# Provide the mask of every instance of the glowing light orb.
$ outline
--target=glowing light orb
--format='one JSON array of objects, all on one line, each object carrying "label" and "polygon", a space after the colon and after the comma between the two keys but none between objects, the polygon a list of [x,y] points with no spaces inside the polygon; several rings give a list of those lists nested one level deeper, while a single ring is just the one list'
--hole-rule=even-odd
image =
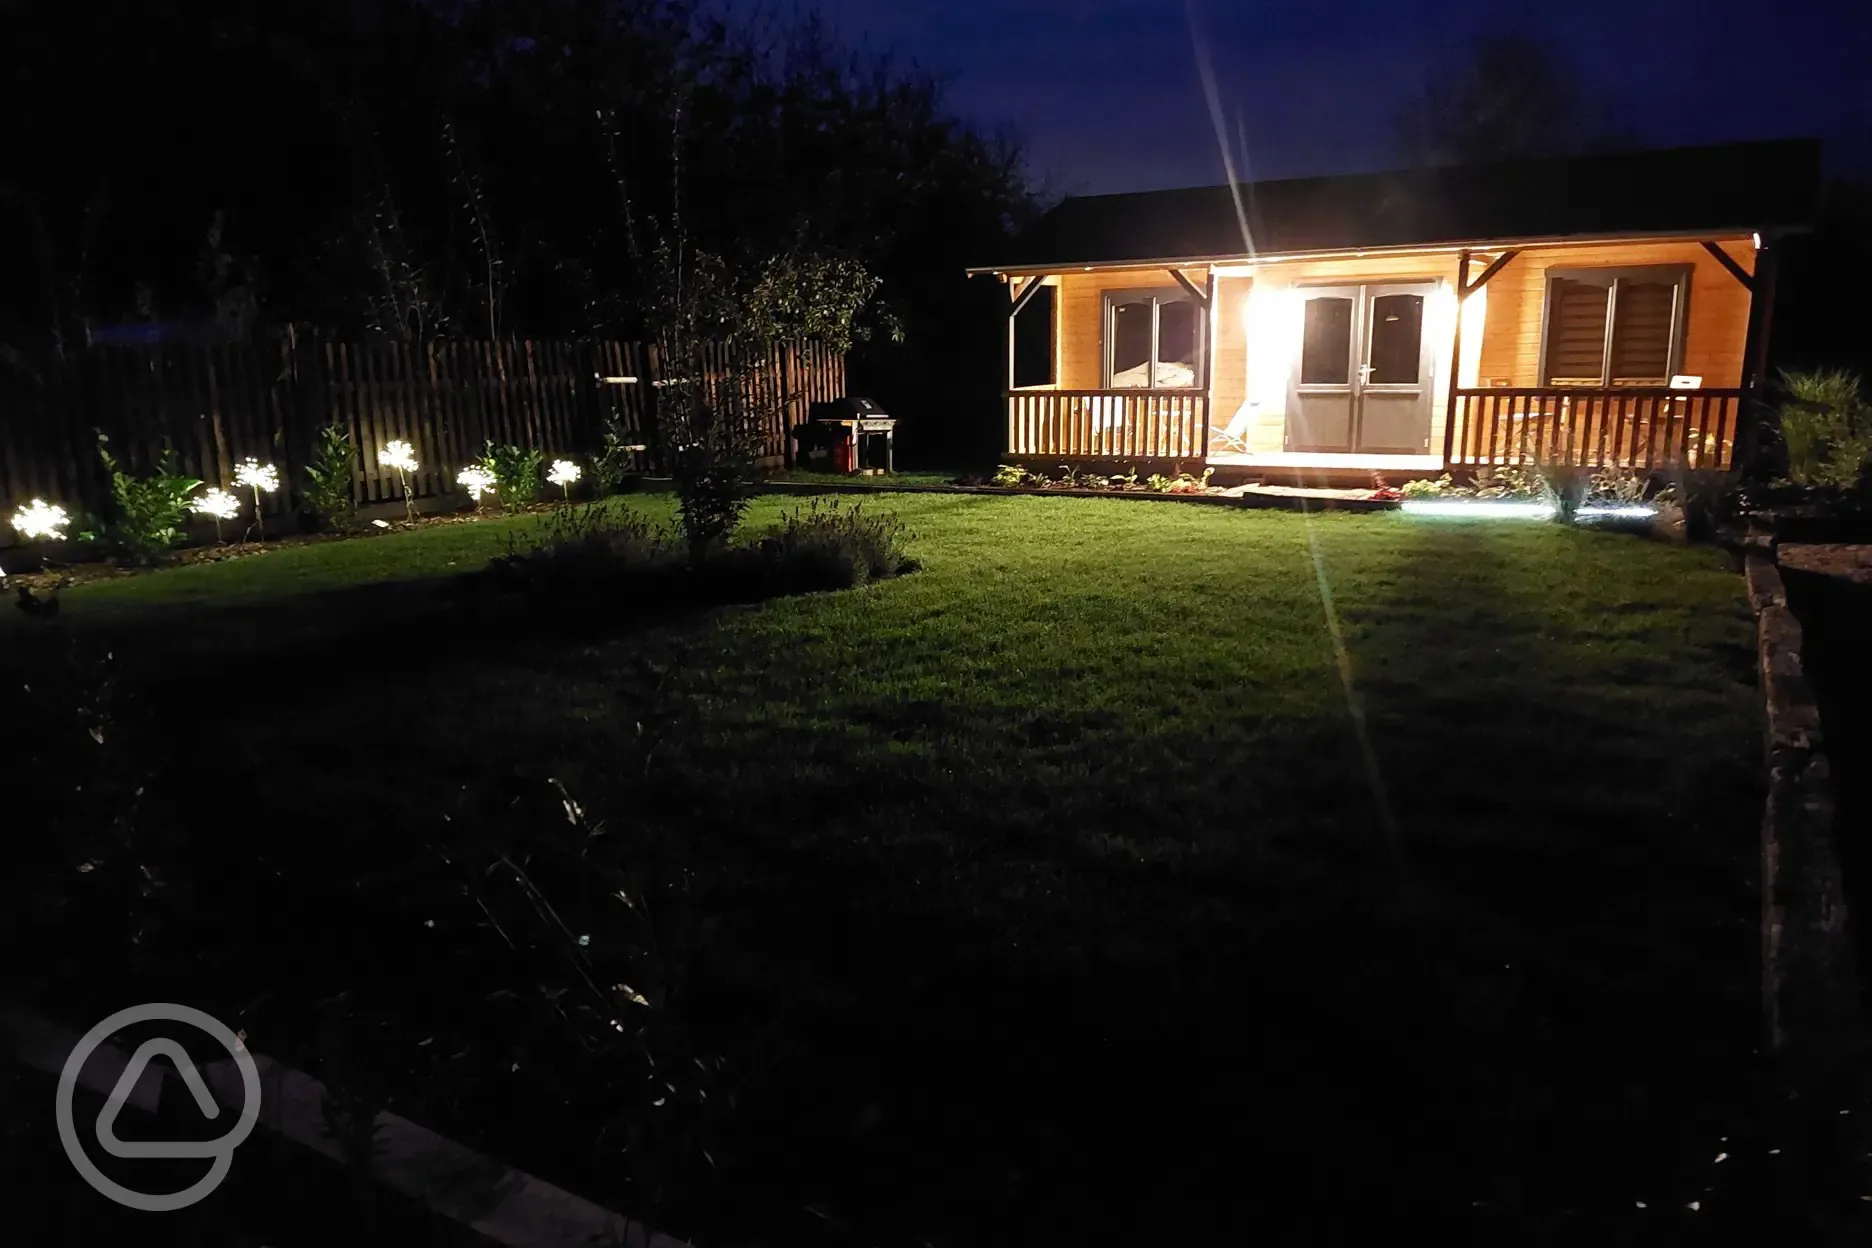
[{"label": "glowing light orb", "polygon": [[554,461],[547,476],[548,482],[564,487],[568,487],[579,480],[582,474],[581,466],[570,460],[561,459]]},{"label": "glowing light orb", "polygon": [[26,506],[15,511],[11,518],[11,525],[23,538],[61,540],[65,537],[63,530],[71,523],[65,508],[55,505],[48,505],[43,499],[35,498]]},{"label": "glowing light orb", "polygon": [[[211,488],[201,495],[191,500],[189,504],[190,511],[219,520],[232,519],[238,515],[241,505],[239,498],[219,487]],[[238,473],[235,481],[239,482]]]},{"label": "glowing light orb", "polygon": [[418,462],[411,444],[402,440],[392,440],[383,446],[378,453],[379,462],[385,466],[403,472],[413,472],[417,470]]},{"label": "glowing light orb", "polygon": [[495,487],[495,476],[486,468],[477,464],[463,468],[456,477],[457,484],[465,488],[472,498],[478,501],[483,493],[492,492]]},{"label": "glowing light orb", "polygon": [[276,492],[281,484],[277,468],[272,464],[262,464],[250,456],[237,467],[234,476],[234,485],[267,493]]}]

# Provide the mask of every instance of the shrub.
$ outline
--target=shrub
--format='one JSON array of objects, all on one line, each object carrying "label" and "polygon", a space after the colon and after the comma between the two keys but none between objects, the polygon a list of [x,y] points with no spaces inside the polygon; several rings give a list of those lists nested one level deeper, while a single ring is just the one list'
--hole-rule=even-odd
[{"label": "shrub", "polygon": [[1589,498],[1615,504],[1638,504],[1644,502],[1649,491],[1649,477],[1627,468],[1612,466],[1594,472],[1590,480]]},{"label": "shrub", "polygon": [[620,421],[613,417],[606,421],[599,452],[593,457],[591,475],[595,497],[602,498],[618,492],[624,481],[636,473],[636,458],[643,444],[627,433]]},{"label": "shrub", "polygon": [[1429,499],[1438,497],[1454,489],[1451,474],[1445,473],[1437,479],[1420,479],[1407,482],[1401,487],[1401,496],[1406,499]]},{"label": "shrub", "polygon": [[356,514],[353,493],[353,447],[348,433],[342,425],[333,422],[319,431],[304,471],[305,476],[302,497],[306,510],[321,529],[336,530],[347,527]]},{"label": "shrub", "polygon": [[1018,488],[1026,481],[1028,474],[1023,468],[1017,466],[1004,464],[999,466],[990,481],[991,485],[1003,488]]},{"label": "shrub", "polygon": [[596,588],[621,576],[666,568],[680,562],[680,555],[668,532],[628,508],[600,502],[554,510],[531,535],[510,535],[507,554],[490,562],[489,571],[496,579],[532,589],[551,591]]},{"label": "shrub", "polygon": [[203,482],[183,475],[174,446],[167,446],[157,458],[155,474],[141,478],[125,473],[108,450],[108,437],[98,434],[98,455],[110,477],[112,506],[110,516],[102,522],[95,521],[81,537],[104,545],[139,564],[153,564],[183,540],[190,496]]},{"label": "shrub", "polygon": [[1777,413],[1789,480],[1805,487],[1844,489],[1856,486],[1872,464],[1872,408],[1862,395],[1860,378],[1842,370],[1783,374],[1781,380],[1786,396]]},{"label": "shrub", "polygon": [[584,605],[628,610],[752,601],[784,594],[846,588],[912,571],[918,565],[903,552],[909,535],[894,515],[866,513],[862,507],[817,500],[783,517],[783,521],[755,543],[719,548],[698,563],[671,532],[620,506],[597,503],[555,511],[531,536],[510,538],[508,554],[490,563],[488,575],[495,583],[525,592],[537,605],[553,608]]},{"label": "shrub", "polygon": [[755,548],[779,592],[819,589],[849,588],[869,581],[893,577],[915,569],[916,565],[903,548],[911,536],[901,521],[891,513],[866,513],[861,503],[845,508],[837,498],[827,502],[815,498],[808,506],[783,514],[782,523],[768,532]]},{"label": "shrub", "polygon": [[514,510],[536,500],[540,489],[540,474],[544,456],[540,450],[509,445],[496,446],[490,440],[486,445],[482,464],[494,478],[494,489],[504,508]]}]

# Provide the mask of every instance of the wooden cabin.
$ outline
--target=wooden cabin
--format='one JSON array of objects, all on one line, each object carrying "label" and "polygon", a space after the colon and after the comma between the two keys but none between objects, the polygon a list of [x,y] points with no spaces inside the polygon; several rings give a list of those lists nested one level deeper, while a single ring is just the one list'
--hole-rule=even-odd
[{"label": "wooden cabin", "polygon": [[1816,143],[1788,141],[1075,198],[1048,212],[991,264],[970,271],[999,275],[1009,287],[1006,457],[1042,468],[1069,461],[1155,472],[1170,464],[1232,476],[1422,475],[1507,464],[1719,470],[1731,466],[1763,378],[1778,242],[1814,219],[1821,175]]}]

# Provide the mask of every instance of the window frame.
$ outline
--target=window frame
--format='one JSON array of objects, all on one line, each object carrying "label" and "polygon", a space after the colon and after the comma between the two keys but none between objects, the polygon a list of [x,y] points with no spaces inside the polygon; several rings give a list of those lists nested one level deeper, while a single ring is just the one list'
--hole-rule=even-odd
[{"label": "window frame", "polygon": [[[1544,388],[1579,389],[1612,389],[1613,336],[1617,322],[1617,301],[1619,282],[1627,280],[1669,281],[1674,288],[1670,342],[1665,375],[1658,385],[1667,386],[1671,377],[1681,373],[1687,328],[1693,264],[1660,264],[1617,266],[1553,266],[1545,269],[1538,363],[1539,385]],[[1587,281],[1608,286],[1608,292],[1599,381],[1592,383],[1558,383],[1553,380],[1550,355],[1557,280]]]},{"label": "window frame", "polygon": [[[1150,299],[1152,304],[1151,345],[1147,387],[1123,387],[1127,393],[1133,390],[1166,393],[1203,393],[1202,379],[1209,349],[1209,318],[1205,309],[1178,285],[1103,290],[1101,329],[1101,388],[1107,390],[1120,389],[1113,384],[1113,355],[1116,346],[1114,313],[1118,305]],[[1156,382],[1161,336],[1161,309],[1164,302],[1179,302],[1189,304],[1196,319],[1196,350],[1193,365],[1197,383],[1187,387],[1159,387]]]}]

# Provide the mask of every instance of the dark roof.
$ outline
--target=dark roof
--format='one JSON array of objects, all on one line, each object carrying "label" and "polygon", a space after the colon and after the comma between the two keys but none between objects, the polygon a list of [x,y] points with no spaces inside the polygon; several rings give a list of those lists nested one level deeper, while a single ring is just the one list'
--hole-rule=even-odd
[{"label": "dark roof", "polygon": [[[1769,231],[1807,227],[1817,215],[1821,180],[1819,144],[1808,140],[1789,140],[1241,184],[1255,255],[1570,237]],[[1058,205],[979,267],[1026,268],[1249,255],[1229,186],[1069,198]]]}]

